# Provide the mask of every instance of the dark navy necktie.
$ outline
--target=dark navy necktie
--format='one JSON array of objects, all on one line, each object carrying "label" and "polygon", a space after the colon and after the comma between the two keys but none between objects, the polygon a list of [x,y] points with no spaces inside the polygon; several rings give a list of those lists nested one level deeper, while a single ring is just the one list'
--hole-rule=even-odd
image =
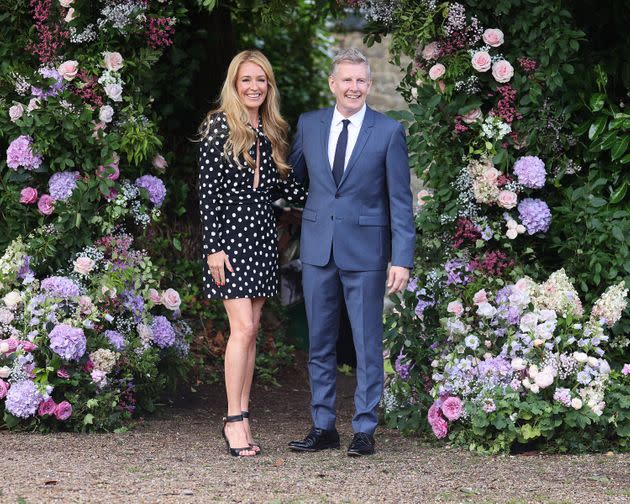
[{"label": "dark navy necktie", "polygon": [[343,129],[338,138],[334,158],[332,170],[334,179],[337,186],[339,186],[342,176],[343,176],[348,138],[348,124],[351,122],[347,119],[343,119]]}]

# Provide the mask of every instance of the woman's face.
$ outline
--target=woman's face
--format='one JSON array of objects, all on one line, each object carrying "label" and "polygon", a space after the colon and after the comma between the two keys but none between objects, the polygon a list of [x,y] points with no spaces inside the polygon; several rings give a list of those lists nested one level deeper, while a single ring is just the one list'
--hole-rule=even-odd
[{"label": "woman's face", "polygon": [[239,67],[236,84],[236,89],[240,99],[245,106],[252,112],[257,112],[259,108],[263,103],[267,95],[268,86],[268,82],[266,74],[260,66],[251,62],[244,62]]}]

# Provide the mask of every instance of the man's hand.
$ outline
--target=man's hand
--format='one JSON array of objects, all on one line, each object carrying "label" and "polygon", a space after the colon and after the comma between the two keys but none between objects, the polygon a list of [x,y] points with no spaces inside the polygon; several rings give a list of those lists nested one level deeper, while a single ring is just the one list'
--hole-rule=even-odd
[{"label": "man's hand", "polygon": [[226,268],[233,273],[234,271],[230,263],[227,255],[222,251],[207,256],[207,261],[209,268],[211,274],[216,285],[225,285],[225,268]]},{"label": "man's hand", "polygon": [[391,266],[389,272],[387,284],[388,291],[388,295],[394,293],[399,292],[405,289],[409,280],[410,272],[408,268],[397,266]]}]

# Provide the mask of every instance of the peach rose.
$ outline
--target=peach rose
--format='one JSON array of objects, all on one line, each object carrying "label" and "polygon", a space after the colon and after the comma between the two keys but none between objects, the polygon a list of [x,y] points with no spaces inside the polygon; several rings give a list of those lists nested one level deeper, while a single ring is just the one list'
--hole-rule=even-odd
[{"label": "peach rose", "polygon": [[123,66],[123,59],[122,55],[118,52],[109,52],[105,51],[107,52],[103,52],[104,63],[107,69],[111,71],[116,71],[120,70]]},{"label": "peach rose", "polygon": [[436,80],[443,76],[445,74],[446,70],[445,66],[441,63],[437,63],[430,68],[429,72],[429,76],[432,80]]},{"label": "peach rose", "polygon": [[77,258],[74,262],[74,271],[80,274],[85,275],[89,274],[95,266],[95,261],[88,257],[82,256]]},{"label": "peach rose", "polygon": [[486,29],[482,36],[484,43],[485,43],[492,47],[497,47],[503,44],[504,40],[504,35],[502,31],[498,29]]},{"label": "peach rose", "polygon": [[470,124],[475,122],[482,117],[482,112],[480,108],[475,108],[462,116],[462,121],[467,124]]},{"label": "peach rose", "polygon": [[512,191],[504,190],[499,192],[498,201],[498,205],[503,208],[507,209],[511,209],[515,207],[517,203],[517,194]]},{"label": "peach rose", "polygon": [[514,74],[514,69],[510,63],[506,60],[499,60],[492,65],[492,74],[496,81],[500,83],[506,83],[511,79]]},{"label": "peach rose", "polygon": [[57,71],[65,80],[69,81],[73,80],[76,76],[78,72],[78,62],[74,60],[68,60],[63,63],[58,67]]},{"label": "peach rose", "polygon": [[173,311],[179,309],[181,302],[180,296],[179,296],[178,292],[171,288],[168,288],[162,295],[162,304],[168,309]]},{"label": "peach rose", "polygon": [[439,48],[437,42],[434,41],[425,46],[422,51],[422,55],[423,59],[428,60],[434,60],[438,58],[439,54]]},{"label": "peach rose", "polygon": [[491,68],[492,64],[491,58],[489,53],[485,51],[477,51],[472,57],[471,61],[473,68],[477,71],[482,72],[486,72]]}]

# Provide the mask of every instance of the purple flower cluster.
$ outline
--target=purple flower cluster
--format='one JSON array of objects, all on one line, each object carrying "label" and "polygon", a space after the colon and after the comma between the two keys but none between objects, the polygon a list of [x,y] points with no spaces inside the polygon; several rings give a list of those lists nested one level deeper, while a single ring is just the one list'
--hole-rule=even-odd
[{"label": "purple flower cluster", "polygon": [[470,277],[464,273],[467,266],[467,262],[462,259],[456,258],[450,260],[445,263],[444,268],[447,274],[447,278],[446,282],[447,286],[460,284],[465,285],[470,282]]},{"label": "purple flower cluster", "polygon": [[49,180],[48,184],[50,196],[55,200],[65,201],[67,199],[71,196],[73,191],[76,187],[76,182],[79,177],[79,171],[74,171],[72,172],[59,172],[52,175]]},{"label": "purple flower cluster", "polygon": [[545,163],[541,159],[535,156],[524,156],[517,160],[513,168],[514,173],[518,178],[518,183],[527,188],[536,189],[540,189],[544,187],[546,179]]},{"label": "purple flower cluster", "polygon": [[7,393],[5,405],[5,410],[15,417],[26,418],[35,414],[42,399],[42,397],[33,381],[26,379],[13,384]]},{"label": "purple flower cluster", "polygon": [[41,289],[46,292],[52,295],[65,299],[80,296],[80,291],[79,286],[69,279],[61,276],[53,276],[44,279],[41,283]]},{"label": "purple flower cluster", "polygon": [[419,299],[419,300],[414,310],[417,317],[422,318],[425,310],[430,307],[434,306],[436,301]]},{"label": "purple flower cluster", "polygon": [[410,375],[410,370],[411,366],[409,362],[404,362],[406,356],[401,352],[396,359],[394,368],[399,377],[403,380],[407,380]]},{"label": "purple flower cluster", "polygon": [[526,198],[521,201],[518,206],[518,210],[521,221],[526,228],[529,235],[532,235],[539,232],[545,232],[548,230],[551,223],[551,213],[547,204],[542,200],[530,198]]},{"label": "purple flower cluster", "polygon": [[142,315],[145,309],[145,304],[142,296],[136,295],[131,291],[127,290],[122,293],[121,297],[124,301],[124,307],[128,309],[132,314],[136,323],[140,323],[142,320],[141,314]]},{"label": "purple flower cluster", "polygon": [[22,135],[12,141],[7,150],[7,166],[12,169],[17,170],[20,166],[27,170],[31,170],[39,168],[42,162],[42,158],[41,155],[33,153],[32,149],[33,139],[27,135]]},{"label": "purple flower cluster", "polygon": [[148,193],[149,199],[155,206],[160,207],[162,204],[166,194],[166,189],[162,180],[157,177],[150,175],[145,175],[136,179],[135,184],[138,188],[145,189]]},{"label": "purple flower cluster", "polygon": [[66,360],[79,360],[85,354],[86,348],[86,338],[81,328],[75,328],[65,324],[58,324],[49,334],[50,344],[50,348],[56,353]]},{"label": "purple flower cluster", "polygon": [[153,334],[153,340],[158,347],[163,348],[170,347],[174,343],[176,335],[174,329],[168,319],[164,316],[156,316],[153,321],[151,327]]},{"label": "purple flower cluster", "polygon": [[569,389],[565,388],[557,388],[554,393],[553,399],[561,403],[567,407],[571,407],[571,394]]},{"label": "purple flower cluster", "polygon": [[112,345],[117,351],[121,351],[125,346],[126,344],[124,336],[118,332],[113,330],[107,330],[103,333]]},{"label": "purple flower cluster", "polygon": [[39,69],[39,74],[48,79],[53,79],[56,81],[46,90],[32,86],[31,87],[31,94],[35,97],[44,98],[44,99],[52,96],[56,96],[65,88],[63,79],[56,69],[47,67],[43,67]]}]

